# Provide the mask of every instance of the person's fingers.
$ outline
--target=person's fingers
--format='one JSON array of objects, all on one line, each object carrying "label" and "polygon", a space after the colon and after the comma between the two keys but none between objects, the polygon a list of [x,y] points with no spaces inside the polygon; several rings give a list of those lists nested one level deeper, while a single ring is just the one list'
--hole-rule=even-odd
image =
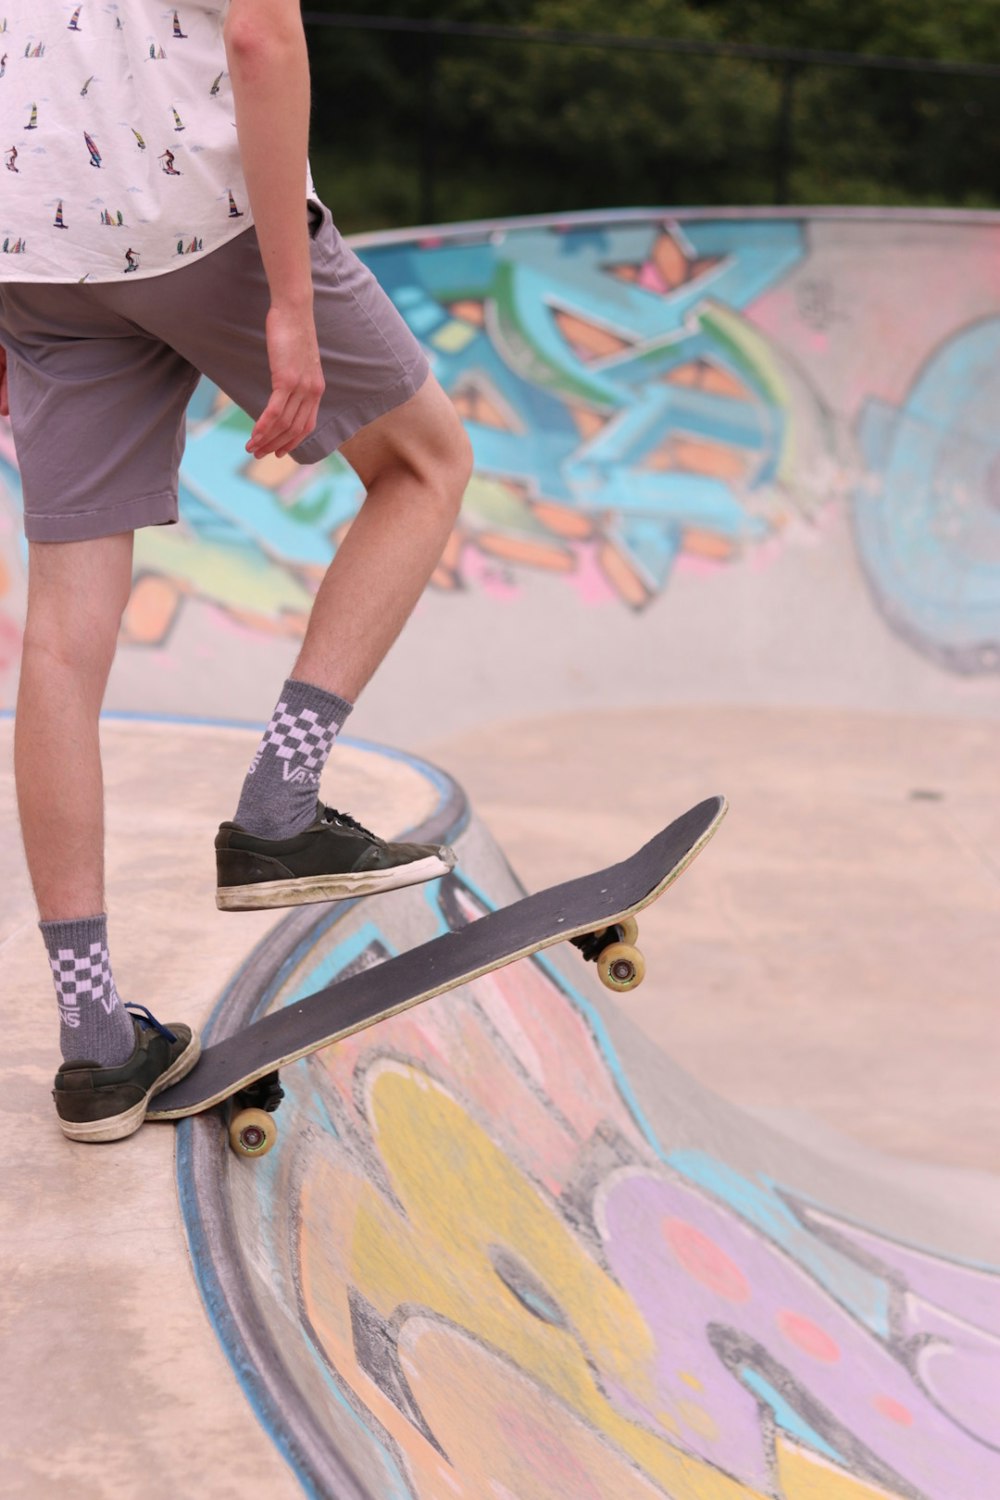
[{"label": "person's fingers", "polygon": [[274,389],[267,405],[255,424],[246,446],[248,451],[257,456],[263,456],[261,450],[271,446],[275,437],[289,426],[286,413],[290,403],[291,392]]},{"label": "person's fingers", "polygon": [[290,389],[283,399],[280,392],[276,391],[255,426],[246,448],[255,458],[262,458],[272,453],[283,456],[299,445],[316,427],[320,402],[325,386],[325,380],[311,378]]}]

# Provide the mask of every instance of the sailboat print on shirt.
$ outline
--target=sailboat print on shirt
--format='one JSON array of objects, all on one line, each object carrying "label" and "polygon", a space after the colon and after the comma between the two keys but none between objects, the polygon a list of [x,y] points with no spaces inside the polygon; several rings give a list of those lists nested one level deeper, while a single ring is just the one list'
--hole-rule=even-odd
[{"label": "sailboat print on shirt", "polygon": [[214,97],[218,94],[222,78],[225,76],[223,71],[215,77],[210,89],[210,96]]},{"label": "sailboat print on shirt", "polygon": [[174,128],[176,133],[182,131],[186,128],[183,123],[175,107],[171,109],[174,118],[175,124]]},{"label": "sailboat print on shirt", "polygon": [[85,143],[90,154],[90,164],[96,168],[100,168],[102,163],[102,159],[99,151],[92,137],[86,132],[84,132]]},{"label": "sailboat print on shirt", "polygon": [[76,31],[80,31],[79,20],[83,6],[79,4],[74,12],[68,24],[68,29]]},{"label": "sailboat print on shirt", "polygon": [[26,253],[26,242],[20,237],[12,243],[9,236],[4,239],[2,247],[2,253],[7,254],[21,254]]},{"label": "sailboat print on shirt", "polygon": [[134,135],[139,149],[145,152],[146,148],[146,144],[140,132],[133,127],[131,127],[133,135]]},{"label": "sailboat print on shirt", "polygon": [[95,75],[91,75],[85,82],[80,91],[80,97],[87,97],[89,87],[94,78]]},{"label": "sailboat print on shirt", "polygon": [[175,39],[186,39],[187,34],[181,30],[178,11],[175,9],[173,13],[173,35]]},{"label": "sailboat print on shirt", "polygon": [[64,221],[63,212],[63,200],[60,199],[57,206],[53,222],[53,226],[62,229],[69,228]]},{"label": "sailboat print on shirt", "polygon": [[151,43],[149,49],[149,58],[152,60],[166,60],[166,54],[162,46],[157,47],[155,43]]},{"label": "sailboat print on shirt", "polygon": [[107,210],[102,210],[100,218],[102,224],[114,227],[124,227],[124,221],[122,213],[120,210],[113,214]]},{"label": "sailboat print on shirt", "polygon": [[230,219],[244,216],[243,211],[239,210],[231,190],[228,193],[229,211],[228,216]]},{"label": "sailboat print on shirt", "polygon": [[26,130],[32,130],[37,129],[37,104],[33,104],[31,110],[29,121],[24,128]]},{"label": "sailboat print on shirt", "polygon": [[203,241],[195,236],[186,246],[183,240],[178,240],[177,247],[177,255],[185,255],[195,253],[203,249]]},{"label": "sailboat print on shirt", "polygon": [[26,46],[24,54],[25,58],[34,59],[38,59],[44,56],[45,52],[45,43],[39,43],[32,49],[30,42]]},{"label": "sailboat print on shirt", "polygon": [[4,77],[6,70],[6,65],[8,58],[8,54],[4,53],[2,57],[0,57],[0,78]]}]

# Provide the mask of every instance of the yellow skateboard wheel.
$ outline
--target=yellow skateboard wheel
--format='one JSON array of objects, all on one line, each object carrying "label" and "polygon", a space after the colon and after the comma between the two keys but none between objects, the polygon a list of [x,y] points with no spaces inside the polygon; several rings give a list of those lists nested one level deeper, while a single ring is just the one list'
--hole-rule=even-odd
[{"label": "yellow skateboard wheel", "polygon": [[642,953],[630,944],[620,942],[611,944],[602,951],[597,961],[598,972],[602,983],[608,988],[617,992],[631,991],[641,982],[645,974],[645,962]]},{"label": "yellow skateboard wheel", "polygon": [[272,1115],[260,1109],[248,1108],[236,1112],[233,1116],[229,1131],[230,1145],[237,1155],[256,1158],[267,1154],[272,1148],[277,1138],[277,1127]]}]

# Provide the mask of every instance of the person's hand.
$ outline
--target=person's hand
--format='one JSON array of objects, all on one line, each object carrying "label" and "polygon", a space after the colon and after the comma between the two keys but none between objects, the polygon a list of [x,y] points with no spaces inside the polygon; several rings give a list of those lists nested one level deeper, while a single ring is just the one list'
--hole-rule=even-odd
[{"label": "person's hand", "polygon": [[0,416],[10,416],[8,385],[6,349],[0,344]]},{"label": "person's hand", "polygon": [[320,401],[325,388],[311,303],[298,309],[272,303],[266,319],[266,336],[272,388],[271,397],[254,427],[246,447],[254,458],[260,459],[272,453],[281,458],[296,447],[315,429]]}]

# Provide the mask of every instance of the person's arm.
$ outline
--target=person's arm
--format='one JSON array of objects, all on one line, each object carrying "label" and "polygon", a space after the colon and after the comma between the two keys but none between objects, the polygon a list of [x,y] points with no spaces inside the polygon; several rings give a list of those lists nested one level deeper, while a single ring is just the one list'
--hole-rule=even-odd
[{"label": "person's arm", "polygon": [[272,385],[271,398],[255,425],[246,449],[259,459],[270,453],[285,455],[314,429],[324,385],[314,322],[310,254],[305,198],[310,100],[309,68],[299,0],[231,0],[223,31],[234,101],[241,160],[270,293],[266,330]]}]

